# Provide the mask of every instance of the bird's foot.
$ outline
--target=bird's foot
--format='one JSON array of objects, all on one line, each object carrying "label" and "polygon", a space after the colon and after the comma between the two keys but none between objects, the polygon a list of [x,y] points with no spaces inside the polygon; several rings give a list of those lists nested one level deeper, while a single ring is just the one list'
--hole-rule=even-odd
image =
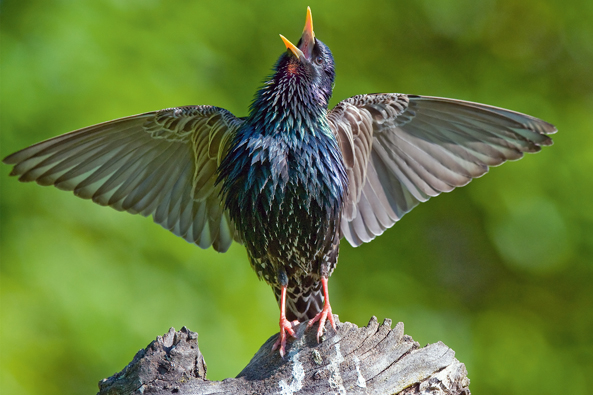
[{"label": "bird's foot", "polygon": [[294,328],[298,325],[299,321],[295,320],[296,321],[288,321],[285,317],[281,317],[279,325],[280,329],[279,337],[274,344],[272,350],[275,350],[279,348],[279,355],[283,358],[285,354],[287,334],[295,338],[296,338],[295,331],[294,333]]},{"label": "bird's foot", "polygon": [[310,328],[315,322],[319,321],[319,325],[317,333],[317,340],[319,344],[320,338],[323,334],[325,326],[326,320],[330,320],[329,321],[334,331],[337,331],[333,316],[331,307],[329,303],[325,303],[323,309],[313,318],[308,322],[307,328]]}]

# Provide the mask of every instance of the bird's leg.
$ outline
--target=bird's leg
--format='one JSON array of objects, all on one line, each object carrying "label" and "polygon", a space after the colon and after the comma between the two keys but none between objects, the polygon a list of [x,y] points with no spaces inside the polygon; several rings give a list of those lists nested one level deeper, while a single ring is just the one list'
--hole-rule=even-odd
[{"label": "bird's leg", "polygon": [[309,322],[307,326],[308,328],[312,326],[315,322],[319,321],[319,325],[317,333],[317,341],[319,342],[324,329],[327,318],[335,332],[336,328],[329,299],[328,282],[328,278],[322,275],[321,280],[323,289],[324,299],[324,305],[321,311],[313,318]]},{"label": "bird's leg", "polygon": [[293,327],[298,324],[298,321],[289,322],[286,318],[286,292],[287,286],[282,284],[281,288],[280,309],[280,321],[279,319],[280,332],[278,340],[273,344],[273,350],[276,350],[279,346],[280,348],[279,352],[281,357],[284,357],[285,353],[286,340],[287,336],[286,331],[291,337],[296,337],[294,332]]}]

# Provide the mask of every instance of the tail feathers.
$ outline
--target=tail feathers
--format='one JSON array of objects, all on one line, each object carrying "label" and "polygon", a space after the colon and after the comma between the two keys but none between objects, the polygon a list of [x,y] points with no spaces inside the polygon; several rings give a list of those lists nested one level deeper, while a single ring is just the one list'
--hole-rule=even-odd
[{"label": "tail feathers", "polygon": [[[302,287],[288,288],[286,295],[286,318],[290,321],[297,320],[300,322],[305,321],[312,318],[322,310],[324,301],[323,295],[322,286],[320,281],[315,281],[308,287]],[[274,288],[275,297],[280,304],[280,289]]]}]

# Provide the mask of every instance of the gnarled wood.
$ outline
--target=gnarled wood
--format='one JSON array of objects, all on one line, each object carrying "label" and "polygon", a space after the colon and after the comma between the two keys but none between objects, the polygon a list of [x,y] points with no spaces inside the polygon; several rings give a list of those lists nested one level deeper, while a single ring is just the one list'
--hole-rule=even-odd
[{"label": "gnarled wood", "polygon": [[249,363],[237,377],[220,381],[210,381],[206,379],[206,364],[198,347],[197,334],[184,327],[176,333],[172,327],[166,335],[160,336],[145,349],[138,352],[131,363],[119,373],[99,383],[100,395],[149,394],[161,395],[168,394],[280,394],[284,395],[332,393],[345,394],[423,394],[446,395],[459,394],[470,395],[466,367],[454,358],[454,351],[439,341],[421,348],[410,336],[404,335],[404,325],[400,322],[392,330],[391,320],[387,319],[380,325],[374,316],[366,327],[359,328],[351,323],[340,323],[335,315],[337,334],[327,325],[328,336],[318,345],[315,330],[307,330],[304,323],[299,325],[296,330],[298,338],[287,345],[287,355],[283,359],[271,348],[278,335],[273,336],[262,346]]}]

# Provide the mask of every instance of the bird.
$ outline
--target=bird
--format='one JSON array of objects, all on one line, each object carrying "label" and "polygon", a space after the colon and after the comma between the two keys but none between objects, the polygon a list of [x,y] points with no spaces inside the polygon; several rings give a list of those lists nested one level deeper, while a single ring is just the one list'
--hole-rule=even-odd
[{"label": "bird", "polygon": [[234,241],[245,245],[249,262],[258,278],[271,286],[280,309],[279,336],[273,347],[284,358],[288,339],[295,336],[295,326],[308,320],[308,328],[317,323],[317,341],[323,335],[327,321],[336,330],[329,298],[328,280],[337,265],[340,243],[344,239],[355,247],[375,239],[421,202],[466,184],[507,160],[515,160],[553,144],[550,135],[558,130],[551,124],[532,116],[484,104],[445,98],[395,93],[363,94],[344,99],[329,110],[335,77],[333,52],[314,34],[311,8],[307,8],[305,27],[296,46],[280,34],[286,48],[275,63],[272,72],[255,95],[246,117],[237,117],[223,108],[207,105],[184,106],[143,113],[90,126],[40,142],[8,156],[2,162],[13,166],[11,174],[21,181],[53,186],[103,206],[145,216],[189,242],[224,253]]}]

